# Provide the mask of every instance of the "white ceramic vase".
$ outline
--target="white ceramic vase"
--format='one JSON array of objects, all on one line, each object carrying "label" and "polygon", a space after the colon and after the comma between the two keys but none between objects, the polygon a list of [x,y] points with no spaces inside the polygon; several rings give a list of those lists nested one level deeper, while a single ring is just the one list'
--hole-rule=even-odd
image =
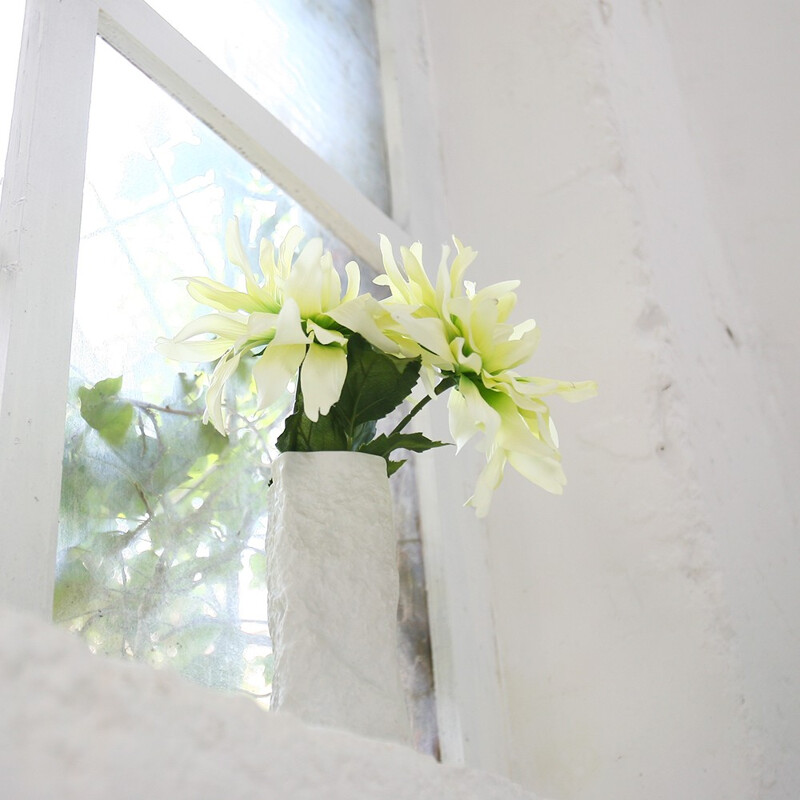
[{"label": "white ceramic vase", "polygon": [[342,728],[365,736],[408,743],[411,735],[397,656],[397,616],[398,594],[397,548],[392,519],[392,502],[383,458],[354,452],[288,452],[273,461],[269,503],[269,531],[267,539],[267,579],[269,595],[269,622],[275,658],[271,708],[292,712],[308,723]]}]

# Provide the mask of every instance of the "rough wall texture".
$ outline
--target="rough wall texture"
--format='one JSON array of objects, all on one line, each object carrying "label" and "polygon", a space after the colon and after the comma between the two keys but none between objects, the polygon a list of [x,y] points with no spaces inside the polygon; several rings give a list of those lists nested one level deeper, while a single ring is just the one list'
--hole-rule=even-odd
[{"label": "rough wall texture", "polygon": [[800,682],[798,678],[800,593],[797,478],[800,474],[800,427],[792,407],[800,375],[796,317],[798,228],[785,222],[800,212],[800,147],[796,135],[796,95],[800,79],[800,57],[787,37],[800,35],[800,13],[781,2],[769,2],[756,11],[747,3],[722,4],[709,0],[690,6],[672,2],[661,8],[620,6],[609,21],[606,51],[615,80],[612,99],[630,155],[630,172],[641,206],[653,287],[669,323],[668,356],[684,406],[687,467],[697,491],[700,529],[706,548],[705,563],[693,565],[692,579],[717,605],[715,632],[727,642],[735,663],[741,713],[750,751],[750,796],[788,800],[800,791]]},{"label": "rough wall texture", "polygon": [[0,610],[0,796],[9,800],[38,800],[51,797],[63,800],[174,800],[178,798],[243,800],[276,798],[342,800],[446,800],[535,800],[532,795],[502,779],[467,770],[445,768],[405,747],[304,725],[290,715],[265,713],[245,698],[228,698],[143,666],[90,656],[81,641],[30,616]]},{"label": "rough wall texture", "polygon": [[[728,360],[719,362],[711,377],[724,392],[703,421],[706,432],[717,430],[718,445],[706,454],[705,474],[717,484],[708,488],[717,499],[715,528],[719,531],[719,549],[725,563],[736,649],[741,660],[746,714],[760,751],[758,797],[787,800],[800,795],[800,575],[800,492],[800,419],[795,408],[800,386],[797,303],[800,293],[800,224],[800,105],[797,100],[800,77],[800,5],[791,2],[727,3],[711,0],[695,4],[674,0],[663,7],[666,33],[715,229],[719,232],[724,258],[742,302],[742,312],[731,328]],[[726,465],[731,478],[711,464]],[[715,412],[718,405],[727,411],[724,417]]]},{"label": "rough wall texture", "polygon": [[[752,304],[733,265],[718,221],[729,213],[716,202],[725,190],[740,214],[726,224],[744,239],[762,230],[746,213],[755,189],[719,181],[711,194],[700,145],[717,154],[725,127],[718,118],[715,142],[700,133],[685,109],[689,90],[675,69],[674,49],[685,44],[698,71],[703,45],[683,34],[672,42],[661,15],[673,4],[597,2],[465,4],[448,0],[426,3],[451,221],[455,233],[480,250],[474,281],[521,277],[520,315],[536,317],[543,334],[533,373],[599,381],[600,397],[579,407],[554,406],[569,483],[564,498],[545,497],[511,474],[500,489],[488,523],[494,580],[494,609],[512,739],[513,775],[530,787],[563,798],[701,798],[707,800],[797,797],[797,728],[798,602],[797,502],[788,491],[793,466],[778,450],[798,451],[795,433],[762,412],[788,394],[792,384],[759,364],[767,339],[749,336],[751,320],[768,316],[766,303]],[[730,4],[688,4],[708,21],[707,36],[723,36]],[[768,271],[777,291],[795,298],[796,269],[787,260]],[[734,134],[746,163],[749,146],[758,162],[760,141],[747,127]],[[792,251],[790,238],[778,220],[769,231],[784,255]],[[792,374],[800,361],[795,341],[778,360]],[[759,260],[743,263],[736,258],[751,283],[759,283]],[[729,101],[748,101],[731,76]],[[777,160],[793,171],[796,153],[792,150]],[[780,78],[797,93],[800,74]],[[705,98],[696,89],[691,101],[700,109]],[[760,5],[757,17],[769,23],[769,9]],[[777,32],[771,47],[788,47]]]}]

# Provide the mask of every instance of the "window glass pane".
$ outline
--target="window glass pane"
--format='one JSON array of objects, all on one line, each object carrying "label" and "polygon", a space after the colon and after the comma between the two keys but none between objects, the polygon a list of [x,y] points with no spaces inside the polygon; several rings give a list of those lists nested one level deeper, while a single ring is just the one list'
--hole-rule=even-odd
[{"label": "window glass pane", "polygon": [[229,0],[223,4],[215,0],[147,0],[151,6],[240,85],[383,210],[389,212],[389,188],[386,164],[384,123],[374,17],[371,0]]},{"label": "window glass pane", "polygon": [[3,8],[0,14],[0,185],[3,179],[12,111],[22,30],[24,10],[24,0],[4,0]]},{"label": "window glass pane", "polygon": [[266,596],[262,581],[266,468],[271,458],[275,412],[268,412],[253,424],[247,419],[249,386],[242,380],[234,402],[242,415],[228,442],[200,421],[205,378],[195,374],[196,365],[185,365],[185,375],[176,381],[177,367],[153,351],[156,337],[173,335],[193,315],[202,314],[177,277],[205,274],[230,284],[238,272],[227,263],[222,248],[226,221],[236,213],[256,261],[255,243],[264,234],[279,237],[297,222],[311,235],[322,235],[340,267],[349,259],[348,251],[244,159],[105,44],[98,42],[92,102],[66,431],[55,619],[83,636],[93,650],[171,666],[208,685],[265,696],[269,689],[271,648],[266,623]]}]

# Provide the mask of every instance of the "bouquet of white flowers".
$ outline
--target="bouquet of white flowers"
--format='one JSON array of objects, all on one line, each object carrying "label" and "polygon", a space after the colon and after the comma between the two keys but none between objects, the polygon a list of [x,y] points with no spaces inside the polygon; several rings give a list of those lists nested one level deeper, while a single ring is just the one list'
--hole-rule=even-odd
[{"label": "bouquet of white flowers", "polygon": [[[520,375],[516,370],[532,356],[540,335],[533,319],[513,326],[507,321],[515,305],[518,281],[500,282],[479,290],[462,276],[477,254],[454,238],[456,254],[449,266],[450,249],[444,246],[434,286],[423,267],[421,244],[401,249],[402,269],[396,262],[388,239],[380,237],[385,272],[374,280],[390,289],[390,296],[382,300],[360,291],[360,270],[354,261],[346,265],[347,288],[344,292],[330,253],[324,251],[321,239],[310,239],[294,258],[304,233],[298,228],[290,229],[277,251],[268,239],[260,241],[260,276],[253,269],[242,244],[236,219],[231,221],[226,238],[228,257],[244,275],[244,292],[204,277],[186,278],[191,297],[217,311],[191,321],[171,339],[158,340],[161,353],[178,361],[217,362],[207,391],[205,421],[226,432],[223,386],[243,363],[251,370],[261,410],[274,404],[290,390],[294,406],[276,443],[280,451],[354,450],[384,457],[390,475],[405,462],[390,457],[398,448],[418,452],[443,445],[418,432],[405,432],[406,425],[429,400],[448,392],[449,425],[457,450],[478,433],[486,462],[469,503],[485,516],[494,489],[499,485],[507,462],[525,477],[550,492],[560,493],[565,483],[556,433],[545,397],[556,393],[573,402],[597,394],[593,381],[574,383]],[[375,426],[404,402],[419,384],[425,394],[391,432],[378,434]]]}]

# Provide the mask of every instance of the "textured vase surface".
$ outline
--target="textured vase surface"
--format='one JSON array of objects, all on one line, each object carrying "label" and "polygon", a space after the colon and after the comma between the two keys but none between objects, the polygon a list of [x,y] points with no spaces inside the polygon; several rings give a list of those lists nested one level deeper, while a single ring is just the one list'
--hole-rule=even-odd
[{"label": "textured vase surface", "polygon": [[282,453],[273,463],[269,502],[270,521],[267,542],[267,577],[269,596],[269,622],[275,658],[271,708],[292,712],[307,722],[341,728],[362,735],[407,743],[410,739],[409,722],[399,674],[397,651],[397,613],[398,595],[397,548],[392,519],[392,502],[383,458],[354,452]]}]

